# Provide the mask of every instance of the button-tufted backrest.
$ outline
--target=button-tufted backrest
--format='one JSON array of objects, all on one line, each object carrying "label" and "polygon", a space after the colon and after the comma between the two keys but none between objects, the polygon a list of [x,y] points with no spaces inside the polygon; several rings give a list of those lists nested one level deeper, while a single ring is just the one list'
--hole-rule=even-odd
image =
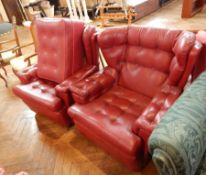
[{"label": "button-tufted backrest", "polygon": [[38,70],[37,75],[41,78],[60,83],[71,75],[80,68],[81,68],[84,62],[83,57],[84,59],[84,52],[82,39],[83,35],[84,27],[84,23],[79,21],[75,21],[64,19],[46,18],[36,20],[37,35],[38,43]]},{"label": "button-tufted backrest", "polygon": [[119,85],[138,92],[150,97],[154,96],[162,85],[166,83],[173,85],[177,85],[180,80],[182,75],[183,75],[185,66],[186,66],[188,54],[194,44],[195,40],[192,33],[187,32],[183,32],[179,30],[171,30],[152,28],[146,28],[140,27],[130,26],[128,27],[119,27],[107,29],[101,33],[98,37],[98,43],[109,66],[113,67],[119,71]]},{"label": "button-tufted backrest", "polygon": [[99,63],[98,60],[98,48],[99,50],[97,43],[96,27],[95,27],[91,25],[87,25],[84,30],[83,37],[84,48],[86,56],[86,64],[89,65],[97,65],[97,67]]}]

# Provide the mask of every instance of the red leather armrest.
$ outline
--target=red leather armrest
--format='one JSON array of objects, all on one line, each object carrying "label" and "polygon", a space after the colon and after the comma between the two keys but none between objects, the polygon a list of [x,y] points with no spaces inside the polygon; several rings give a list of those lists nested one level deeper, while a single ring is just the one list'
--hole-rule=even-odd
[{"label": "red leather armrest", "polygon": [[99,96],[106,91],[111,88],[116,81],[117,77],[117,73],[115,69],[108,67],[103,71],[100,71],[96,73],[89,77],[88,77],[70,85],[70,90],[72,93],[73,99],[78,103],[83,104],[88,102],[91,101]]},{"label": "red leather armrest", "polygon": [[143,131],[148,133],[149,136],[155,127],[160,121],[163,116],[176,100],[179,96],[181,92],[181,89],[176,87],[170,86],[164,86],[160,91],[160,92],[156,94],[156,95],[140,116],[135,122],[133,126],[133,132],[139,135],[140,135],[140,132]]},{"label": "red leather armrest", "polygon": [[132,129],[134,133],[141,137],[142,138],[144,142],[144,157],[147,158],[149,153],[148,154],[148,150],[147,143],[149,138],[153,130],[167,111],[169,109],[179,96],[182,91],[181,89],[176,87],[170,86],[164,86],[160,91],[160,92],[156,94],[156,95],[140,116],[135,122]]},{"label": "red leather armrest", "polygon": [[67,79],[60,84],[55,87],[56,92],[59,97],[64,100],[66,106],[69,107],[72,102],[71,93],[69,92],[69,88],[71,85],[72,84],[77,82],[89,76],[98,71],[98,67],[97,66],[89,65],[87,66],[85,66],[85,67],[78,71]]},{"label": "red leather armrest", "polygon": [[22,84],[26,84],[31,82],[37,78],[38,78],[37,75],[37,66],[35,63],[34,65],[27,67],[24,69],[20,71],[17,71],[13,70],[16,76],[18,77]]}]

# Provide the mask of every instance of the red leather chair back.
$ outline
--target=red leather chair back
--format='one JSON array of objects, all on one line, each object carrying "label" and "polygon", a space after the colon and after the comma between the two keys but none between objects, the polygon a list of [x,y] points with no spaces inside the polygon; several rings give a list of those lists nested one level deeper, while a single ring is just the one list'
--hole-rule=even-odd
[{"label": "red leather chair back", "polygon": [[196,35],[196,38],[201,44],[202,42],[203,48],[200,54],[200,58],[197,62],[195,66],[195,68],[193,72],[193,76],[192,77],[194,81],[202,72],[206,70],[206,31],[198,31]]},{"label": "red leather chair back", "polygon": [[81,68],[83,64],[84,52],[82,39],[83,35],[84,27],[84,23],[70,20],[62,19],[55,19],[43,18],[36,21],[37,32],[38,46],[38,75],[40,78],[56,82],[56,83],[60,83],[71,75],[80,68]]},{"label": "red leather chair back", "polygon": [[108,29],[102,32],[98,37],[98,43],[109,66],[113,67],[119,71],[119,85],[124,87],[141,93],[147,96],[152,97],[156,94],[159,89],[163,84],[167,83],[171,85],[177,85],[181,78],[184,73],[186,65],[189,52],[194,45],[195,39],[194,34],[187,32],[183,32],[179,30],[171,30],[151,28],[146,28],[131,26],[127,27],[120,27]]},{"label": "red leather chair back", "polygon": [[89,65],[97,65],[97,67],[99,63],[98,56],[98,48],[99,50],[98,46],[97,41],[96,27],[94,26],[88,25],[87,27],[86,25],[83,35],[83,40],[84,46],[86,57],[86,64]]},{"label": "red leather chair back", "polygon": [[184,88],[189,76],[191,73],[198,58],[199,58],[198,55],[201,49],[198,48],[203,46],[198,42],[196,42],[196,38],[193,32],[182,32],[178,38],[177,37],[177,41],[174,46],[173,51],[175,53],[175,57],[173,59],[171,63],[170,70],[170,75],[168,80],[168,84],[177,86],[181,88]]}]

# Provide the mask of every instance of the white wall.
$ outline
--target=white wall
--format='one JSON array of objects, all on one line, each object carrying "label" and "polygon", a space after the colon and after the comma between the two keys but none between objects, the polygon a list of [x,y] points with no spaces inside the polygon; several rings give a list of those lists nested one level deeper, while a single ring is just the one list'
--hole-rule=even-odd
[{"label": "white wall", "polygon": [[3,17],[4,22],[5,21],[9,21],[6,13],[1,0],[0,1],[0,12]]}]

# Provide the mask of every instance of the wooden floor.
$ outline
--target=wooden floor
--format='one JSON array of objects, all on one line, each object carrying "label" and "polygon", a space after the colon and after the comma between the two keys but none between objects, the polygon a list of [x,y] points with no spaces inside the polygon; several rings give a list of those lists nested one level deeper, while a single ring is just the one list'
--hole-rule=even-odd
[{"label": "wooden floor", "polygon": [[147,16],[136,22],[137,25],[149,26],[156,27],[173,29],[192,30],[206,30],[206,4],[204,7],[202,11],[191,18],[181,18],[182,6],[182,1],[184,0],[171,0],[170,3],[168,3],[157,11],[148,16]]},{"label": "wooden floor", "polygon": [[[154,168],[151,163],[142,173],[130,172],[125,168],[114,160],[100,149],[91,143],[74,128],[63,128],[47,120],[43,116],[38,116],[33,112],[16,97],[12,93],[11,88],[7,89],[1,85],[0,90],[1,97],[0,114],[0,166],[4,167],[8,172],[13,173],[23,170],[28,172],[32,175],[107,175],[127,175],[138,175],[142,174],[146,175],[150,175],[154,174]],[[16,84],[17,82],[10,71],[9,77],[10,84]]]},{"label": "wooden floor", "polygon": [[145,17],[140,20],[137,21],[136,24],[139,25],[155,27],[166,28],[175,29],[190,30],[194,31],[199,30],[206,30],[206,4],[204,7],[202,11],[191,18],[181,18],[182,6],[182,1],[184,0],[171,0],[171,1],[157,11],[148,16]]},{"label": "wooden floor", "polygon": [[9,89],[5,88],[2,82],[0,82],[0,102],[1,100],[0,109],[0,166],[6,169],[10,173],[14,173],[22,170],[26,171],[32,175],[155,175],[157,174],[153,165],[150,161],[149,165],[140,173],[130,171],[114,160],[107,154],[103,152],[103,150],[99,148],[85,138],[75,127],[69,128],[59,126],[48,120],[42,116],[38,116],[33,112],[18,98],[13,95],[11,87],[19,82],[17,80],[13,75],[11,70],[7,67],[9,71]]},{"label": "wooden floor", "polygon": [[[22,170],[26,171],[32,175],[157,175],[154,166],[151,161],[143,171],[138,173],[129,171],[113,159],[101,149],[96,146],[85,138],[75,127],[71,128],[67,128],[61,127],[53,123],[42,116],[38,116],[33,112],[18,98],[13,95],[11,87],[18,83],[18,81],[8,66],[7,69],[9,73],[8,79],[9,83],[9,89],[5,88],[3,83],[0,79],[0,163],[0,167],[4,168],[11,174]],[[155,13],[138,21],[137,24],[150,26],[189,29],[205,29],[206,25],[206,10],[189,20],[182,20],[180,17],[181,1],[175,0]],[[21,43],[26,43],[30,41],[31,37],[28,32],[28,31],[20,27],[18,31],[21,39]],[[24,50],[24,53],[30,52],[31,48]]]},{"label": "wooden floor", "polygon": [[[181,18],[182,6],[182,1],[184,0],[171,0],[167,3],[161,8],[155,12],[133,23],[134,25],[143,26],[156,27],[160,28],[164,28],[177,29],[194,31],[201,30],[206,30],[206,4],[202,11],[191,18]],[[109,23],[107,24],[114,25],[127,25],[124,23]]]}]

